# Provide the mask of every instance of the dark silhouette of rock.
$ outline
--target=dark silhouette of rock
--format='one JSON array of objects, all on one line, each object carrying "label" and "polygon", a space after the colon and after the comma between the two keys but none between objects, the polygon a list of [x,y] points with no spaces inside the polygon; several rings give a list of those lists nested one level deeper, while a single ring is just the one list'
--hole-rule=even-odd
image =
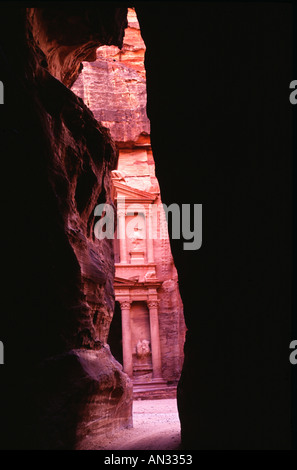
[{"label": "dark silhouette of rock", "polygon": [[111,178],[110,173],[117,163],[117,152],[108,130],[98,123],[84,103],[51,73],[69,85],[77,73],[81,59],[104,43],[120,45],[126,21],[126,9],[112,7],[81,8],[76,10],[68,4],[61,9],[40,9],[6,8],[1,18],[1,75],[5,84],[5,103],[1,108],[1,143],[3,159],[2,174],[5,180],[1,190],[6,229],[1,233],[4,250],[3,267],[7,277],[2,286],[5,296],[3,303],[5,314],[1,319],[1,338],[7,349],[7,365],[1,374],[1,431],[5,432],[0,444],[4,448],[77,449],[88,434],[96,434],[131,425],[131,383],[111,354],[106,343],[114,306],[114,260],[111,240],[98,241],[93,235],[94,209],[98,202],[110,201]]}]

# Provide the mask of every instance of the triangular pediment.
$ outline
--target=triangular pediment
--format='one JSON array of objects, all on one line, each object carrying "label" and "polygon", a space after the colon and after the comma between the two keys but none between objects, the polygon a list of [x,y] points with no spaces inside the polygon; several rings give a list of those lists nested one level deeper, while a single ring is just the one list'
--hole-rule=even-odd
[{"label": "triangular pediment", "polygon": [[133,284],[137,283],[137,280],[132,278],[130,279],[123,278],[115,276],[114,281],[115,284],[119,286],[131,286],[131,284]]},{"label": "triangular pediment", "polygon": [[147,191],[140,190],[132,187],[124,183],[120,183],[119,181],[113,181],[114,191],[114,195],[115,199],[118,199],[122,197],[129,201],[131,200],[136,201],[148,202],[152,203],[156,199],[157,195],[156,193],[152,193]]}]

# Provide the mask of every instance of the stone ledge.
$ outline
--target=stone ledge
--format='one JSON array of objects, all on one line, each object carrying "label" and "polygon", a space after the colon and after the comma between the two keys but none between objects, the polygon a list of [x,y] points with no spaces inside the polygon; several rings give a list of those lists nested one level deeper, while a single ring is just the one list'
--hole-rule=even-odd
[{"label": "stone ledge", "polygon": [[145,385],[141,385],[133,386],[133,400],[140,400],[159,399],[176,398],[177,390],[177,385],[163,385],[158,386],[156,385],[150,386],[150,384]]}]

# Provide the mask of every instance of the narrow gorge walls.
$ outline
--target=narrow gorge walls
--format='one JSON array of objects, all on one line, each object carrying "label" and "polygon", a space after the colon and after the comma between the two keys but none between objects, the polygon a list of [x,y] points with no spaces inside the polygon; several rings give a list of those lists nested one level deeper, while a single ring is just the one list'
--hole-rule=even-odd
[{"label": "narrow gorge walls", "polygon": [[[288,87],[292,79],[292,8],[291,3],[257,2],[137,2],[136,11],[146,48],[145,57],[148,120],[145,113],[144,70],[141,64],[144,53],[136,28],[130,27],[136,43],[120,52],[127,23],[127,9],[111,3],[65,4],[50,8],[26,8],[5,5],[0,14],[0,79],[4,88],[4,103],[0,105],[1,135],[1,265],[2,269],[0,335],[5,351],[5,363],[1,365],[0,446],[5,449],[62,449],[87,448],[89,436],[131,425],[132,382],[112,356],[106,343],[113,313],[115,264],[122,260],[110,241],[93,238],[93,205],[114,201],[114,191],[132,186],[131,194],[144,198],[161,190],[163,204],[203,204],[203,246],[197,251],[183,250],[183,240],[169,239],[177,272],[187,330],[183,368],[178,388],[178,402],[184,449],[287,449],[291,447],[291,409],[292,391],[288,348],[291,340],[292,124]],[[177,278],[171,255],[165,258],[156,247],[160,264],[154,273],[144,273],[149,284],[159,275],[172,304],[163,303],[164,321],[160,334],[172,353],[172,338],[164,334],[166,323],[173,311],[182,332],[184,327],[178,303]],[[92,103],[91,81],[79,99],[71,90],[79,76],[84,61],[83,73],[96,74],[100,87],[108,77],[105,90],[122,89],[117,77],[127,77],[122,94],[109,93],[108,105]],[[168,381],[180,355],[174,352],[170,367],[162,367]],[[157,299],[153,298],[149,304],[156,318]],[[142,318],[148,319],[147,305],[141,305]],[[139,174],[131,174],[131,156]],[[132,305],[133,320],[141,306]],[[129,298],[121,306],[129,312]],[[182,334],[174,351],[180,351]],[[132,119],[131,103],[138,120]]]},{"label": "narrow gorge walls", "polygon": [[[162,202],[160,189],[156,173],[150,138],[150,124],[147,114],[146,72],[144,67],[145,47],[135,10],[129,7],[122,49],[115,46],[102,46],[97,49],[97,59],[92,62],[84,62],[81,73],[71,88],[92,110],[96,119],[108,127],[119,151],[119,157],[117,167],[113,174],[113,196],[119,212],[118,233],[123,223],[126,241],[115,239],[115,290],[116,300],[125,305],[129,304],[127,325],[131,324],[131,333],[127,333],[123,327],[123,342],[125,346],[127,358],[127,371],[134,380],[135,389],[142,383],[147,385],[153,379],[163,379],[163,395],[166,396],[166,383],[177,385],[180,376],[183,360],[183,350],[185,331],[182,302],[178,285],[178,275],[173,261]],[[132,320],[133,312],[139,302],[143,303],[143,311],[150,310],[149,317],[153,317],[152,302],[158,304],[157,337],[150,332],[149,318],[137,332],[135,324]],[[147,341],[149,351],[147,359],[140,360],[137,356],[137,343]],[[130,239],[126,229],[139,219],[139,240]],[[149,228],[149,220],[154,210],[160,212],[160,220],[152,221],[151,234]],[[136,212],[140,209],[143,221],[136,215],[129,214],[133,208]],[[121,198],[125,198],[127,202],[121,207]],[[130,337],[125,339],[126,333]]]},{"label": "narrow gorge walls", "polygon": [[5,313],[1,318],[1,338],[7,349],[7,363],[3,372],[4,382],[1,386],[1,425],[5,433],[0,445],[8,448],[80,448],[86,436],[131,425],[131,383],[111,354],[106,342],[114,306],[114,263],[113,248],[110,242],[94,240],[92,231],[93,211],[98,201],[110,201],[111,171],[116,168],[118,155],[109,131],[96,121],[89,109],[67,88],[77,75],[82,60],[93,56],[97,47],[105,43],[121,46],[127,13],[126,9],[103,5],[88,9],[65,5],[61,8],[29,9],[10,7],[1,16],[1,77],[5,85],[6,98],[1,110],[1,146],[4,157],[2,172],[8,184],[2,186],[3,216],[6,226],[2,241],[4,251],[3,268],[7,276],[3,286],[3,306]]},{"label": "narrow gorge walls", "polygon": [[171,246],[178,274],[185,318],[188,329],[185,347],[185,358],[178,398],[183,440],[186,449],[283,449],[291,446],[291,397],[290,378],[289,347],[291,336],[292,178],[292,107],[289,101],[289,85],[292,79],[292,9],[291,4],[218,2],[159,2],[154,6],[150,3],[138,3],[136,10],[146,48],[145,63],[147,76],[148,114],[151,124],[151,138],[157,174],[164,203],[203,203],[203,246],[197,251],[183,251],[182,240],[171,239]]}]

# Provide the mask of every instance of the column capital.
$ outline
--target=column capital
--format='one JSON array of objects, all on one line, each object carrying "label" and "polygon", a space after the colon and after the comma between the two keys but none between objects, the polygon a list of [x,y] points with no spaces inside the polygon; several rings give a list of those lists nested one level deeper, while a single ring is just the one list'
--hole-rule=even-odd
[{"label": "column capital", "polygon": [[119,302],[122,310],[123,309],[130,309],[131,303],[131,301],[127,300],[119,300]]},{"label": "column capital", "polygon": [[156,300],[149,300],[148,299],[147,304],[149,308],[157,308],[159,303],[159,300],[155,299]]}]

